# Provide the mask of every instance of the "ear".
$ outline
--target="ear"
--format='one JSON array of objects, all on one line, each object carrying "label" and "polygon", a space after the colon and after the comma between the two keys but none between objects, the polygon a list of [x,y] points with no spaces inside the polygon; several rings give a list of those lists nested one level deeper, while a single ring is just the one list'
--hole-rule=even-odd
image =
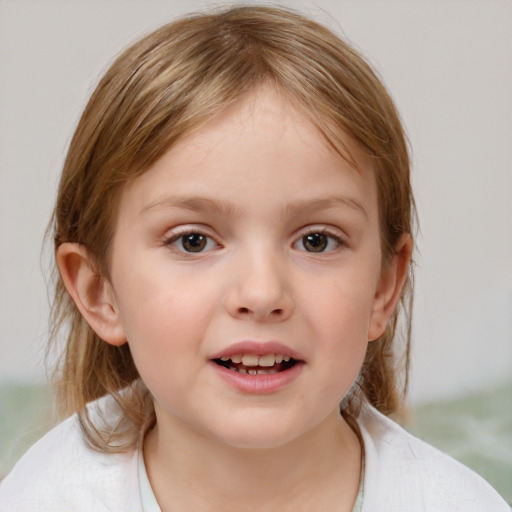
[{"label": "ear", "polygon": [[57,248],[56,255],[57,264],[66,289],[85,319],[98,336],[110,344],[119,346],[126,342],[126,338],[111,285],[105,278],[100,275],[95,260],[83,245],[75,243],[63,243]]},{"label": "ear", "polygon": [[412,237],[408,234],[403,234],[398,242],[394,253],[382,269],[374,300],[373,307],[368,332],[368,341],[377,340],[385,331],[388,321],[394,312],[401,295],[403,286],[407,277],[412,250]]}]

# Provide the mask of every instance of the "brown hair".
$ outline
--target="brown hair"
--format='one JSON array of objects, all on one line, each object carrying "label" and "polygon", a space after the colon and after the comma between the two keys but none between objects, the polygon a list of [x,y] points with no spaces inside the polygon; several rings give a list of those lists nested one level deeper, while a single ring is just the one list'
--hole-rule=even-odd
[{"label": "brown hair", "polygon": [[[96,259],[100,273],[109,276],[109,251],[120,194],[124,184],[142,174],[179,140],[230,104],[264,82],[271,83],[291,99],[345,158],[349,157],[342,141],[346,133],[356,140],[375,161],[383,258],[390,257],[402,233],[412,233],[414,205],[409,178],[409,157],[403,129],[393,102],[380,80],[358,53],[326,28],[294,12],[278,8],[245,6],[210,14],[190,16],[164,26],[143,38],[121,54],[102,78],[87,105],[72,139],[62,173],[52,224],[55,248],[66,241],[83,244]],[[85,321],[65,290],[62,280],[57,276],[52,321],[52,341],[65,325],[67,339],[58,370],[61,400],[66,413],[79,412],[87,438],[96,448],[121,450],[133,444],[144,423],[152,419],[152,400],[141,382],[127,344],[117,348],[101,340]],[[343,414],[357,416],[362,397],[387,415],[397,410],[406,387],[409,355],[412,284],[410,275],[404,288],[400,304],[382,337],[370,343],[359,379],[349,400],[344,401]],[[104,395],[112,395],[122,409],[124,422],[105,431],[89,418],[85,405]],[[396,354],[394,339],[399,309],[406,313],[405,364]],[[401,367],[406,378],[400,383],[398,371]]]}]

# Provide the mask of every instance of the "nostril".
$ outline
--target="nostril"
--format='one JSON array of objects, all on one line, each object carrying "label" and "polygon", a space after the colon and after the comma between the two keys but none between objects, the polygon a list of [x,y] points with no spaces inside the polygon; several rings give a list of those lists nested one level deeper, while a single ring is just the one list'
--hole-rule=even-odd
[{"label": "nostril", "polygon": [[239,307],[239,313],[244,314],[245,314],[249,313],[249,309],[245,307],[241,307],[240,309]]},{"label": "nostril", "polygon": [[271,311],[271,315],[276,316],[281,316],[283,313],[283,309],[279,309],[281,308],[277,309],[273,309],[275,310]]}]

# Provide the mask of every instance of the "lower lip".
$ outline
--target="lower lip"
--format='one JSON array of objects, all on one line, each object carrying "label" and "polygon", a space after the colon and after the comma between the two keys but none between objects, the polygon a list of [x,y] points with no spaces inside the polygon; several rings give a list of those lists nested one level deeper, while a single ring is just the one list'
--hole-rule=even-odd
[{"label": "lower lip", "polygon": [[260,374],[258,375],[244,374],[228,369],[211,361],[210,362],[214,369],[229,385],[242,392],[250,394],[269,394],[274,393],[293,382],[298,377],[302,370],[303,363],[298,362],[292,367],[286,370],[272,374]]}]

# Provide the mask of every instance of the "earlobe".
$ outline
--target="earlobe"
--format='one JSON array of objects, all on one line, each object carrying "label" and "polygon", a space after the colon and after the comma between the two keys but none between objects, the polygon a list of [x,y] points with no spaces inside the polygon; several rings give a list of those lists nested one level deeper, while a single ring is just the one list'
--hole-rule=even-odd
[{"label": "earlobe", "polygon": [[126,338],[110,283],[99,274],[94,259],[83,245],[75,243],[63,243],[57,248],[56,255],[57,264],[66,289],[87,322],[100,338],[113,345],[121,345],[126,342]]},{"label": "earlobe", "polygon": [[368,341],[377,340],[385,331],[388,321],[393,314],[401,295],[404,284],[407,278],[412,251],[412,237],[408,234],[403,234],[399,240],[395,252],[382,270],[380,278],[374,299],[373,308],[368,331]]}]

